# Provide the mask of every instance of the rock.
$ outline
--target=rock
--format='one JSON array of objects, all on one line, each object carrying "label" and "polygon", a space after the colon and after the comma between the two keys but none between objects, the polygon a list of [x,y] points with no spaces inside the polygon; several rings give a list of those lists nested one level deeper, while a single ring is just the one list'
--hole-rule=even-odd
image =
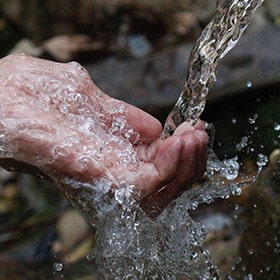
[{"label": "rock", "polygon": [[254,30],[251,32],[247,32],[237,45],[226,57],[218,68],[217,83],[213,94],[209,96],[211,98],[216,98],[220,95],[231,94],[235,92],[242,92],[249,88],[256,88],[275,83],[276,84],[280,82],[279,76],[280,64],[280,60],[277,54],[279,52],[280,34],[280,28],[272,25],[268,25],[258,30]]},{"label": "rock", "polygon": [[128,48],[130,52],[131,55],[136,58],[142,58],[146,56],[150,53],[151,53],[151,46],[147,40],[143,35],[131,35],[127,37],[128,43]]},{"label": "rock", "polygon": [[215,12],[216,4],[217,1],[202,0],[198,0],[192,3],[195,3],[195,5],[193,5],[193,11],[199,21],[200,22],[204,25],[208,23],[209,21],[213,16]]},{"label": "rock", "polygon": [[197,17],[194,14],[189,12],[184,11],[182,12],[178,12],[171,15],[169,25],[168,23],[170,32],[183,37],[188,35],[192,33],[194,37],[195,33],[198,37],[200,29],[199,24]]},{"label": "rock", "polygon": [[79,25],[83,26],[83,23],[88,24],[89,19],[92,23],[94,17],[96,19],[95,1],[76,1],[70,3],[64,0],[58,1],[53,0],[40,2],[36,1],[12,0],[8,1],[0,0],[1,10],[3,16],[20,30],[27,36],[37,43],[59,34],[65,34],[76,33],[78,24]]},{"label": "rock", "polygon": [[[151,32],[153,24],[161,27],[164,34],[170,30],[164,30],[167,23],[172,17],[178,13],[188,13],[193,15],[194,19],[202,25],[205,25],[213,15],[215,10],[216,1],[210,0],[199,0],[195,1],[187,0],[160,1],[156,0],[99,0],[93,1],[89,0],[77,1],[72,1],[70,5],[68,0],[64,0],[58,1],[52,0],[40,2],[33,0],[29,1],[21,0],[0,0],[1,10],[4,19],[7,19],[12,25],[17,27],[25,36],[38,43],[61,34],[66,34],[85,33],[89,35],[106,38],[111,34],[118,32],[119,26],[124,19],[129,19],[132,28],[145,29],[147,33]],[[266,9],[269,16],[275,23],[279,22],[279,0],[266,0],[263,5]],[[173,27],[180,32],[186,32],[186,24],[189,25],[190,21],[180,16],[179,22],[179,26]],[[152,36],[157,34],[150,34]]]},{"label": "rock", "polygon": [[157,54],[143,59],[125,60],[118,60],[115,56],[97,64],[84,64],[97,84],[107,93],[115,97],[126,101],[144,109],[152,113],[157,114],[159,110],[171,106],[177,98],[181,90],[186,70],[187,57],[192,45],[184,45],[174,49],[166,50]]},{"label": "rock", "polygon": [[89,36],[82,34],[76,34],[74,35],[62,35],[54,37],[48,40],[43,43],[42,48],[53,58],[58,61],[63,62],[68,62],[72,60],[82,59],[82,61],[85,56],[90,57],[96,56],[96,53],[101,52],[107,52],[105,45],[101,42],[94,42]]},{"label": "rock", "polygon": [[[115,97],[126,101],[144,109],[149,112],[157,116],[166,115],[175,102],[181,92],[186,75],[188,58],[193,45],[188,43],[168,49],[166,49],[158,53],[142,59],[138,59],[120,60],[115,57],[111,57],[97,64],[84,64],[97,84],[106,92]],[[280,65],[279,49],[280,41],[280,27],[269,25],[257,30],[248,30],[237,45],[226,57],[218,67],[217,80],[215,86],[210,92],[208,98],[208,102],[215,102],[222,98],[234,95],[237,92],[242,92],[267,85],[280,83],[280,75],[279,77]]]},{"label": "rock", "polygon": [[13,172],[6,171],[6,170],[0,167],[0,187],[2,183],[11,179],[15,176],[15,173]]},{"label": "rock", "polygon": [[42,48],[37,46],[30,40],[26,38],[25,38],[21,40],[10,50],[9,54],[20,53],[25,53],[29,55],[38,57],[43,55],[43,50]]},{"label": "rock", "polygon": [[0,278],[1,280],[8,279],[20,279],[25,280],[30,279],[33,273],[27,270],[19,263],[14,259],[8,255],[2,254],[1,252],[0,257],[1,268],[0,273]]},{"label": "rock", "polygon": [[269,17],[270,17],[273,22],[279,26],[280,24],[280,1],[278,0],[270,0],[265,2],[265,6]]},{"label": "rock", "polygon": [[[269,158],[270,164],[272,171],[272,176],[273,178],[276,183],[280,183],[280,149],[276,149],[271,153]],[[280,191],[276,189],[276,191],[277,191],[279,192]]]},{"label": "rock", "polygon": [[[40,2],[33,0],[29,1],[21,0],[0,0],[1,12],[6,19],[23,31],[23,33],[37,43],[55,36],[63,34],[67,34],[80,33],[86,31],[88,35],[108,37],[109,34],[118,32],[118,26],[124,17],[129,18],[132,28],[145,29],[151,32],[151,24],[156,22],[161,23],[165,23],[169,20],[170,14],[185,11],[195,13],[202,20],[207,21],[212,14],[213,10],[208,8],[215,5],[215,1],[209,0],[200,0],[196,1],[186,0],[161,1],[155,0],[144,0],[140,1],[136,0],[98,0],[94,1],[90,0],[76,1],[72,1],[70,5],[68,0],[64,0],[58,1],[52,0]],[[161,26],[164,30],[164,24]],[[141,21],[144,25],[139,24]]]},{"label": "rock", "polygon": [[[82,241],[87,235],[89,232],[89,226],[85,221],[80,212],[75,209],[70,209],[67,211],[63,212],[63,213],[59,218],[57,225],[57,229],[60,241],[61,241],[62,245],[62,252],[65,253],[70,253],[77,244],[77,243]],[[85,256],[87,253],[89,252],[85,252]]]},{"label": "rock", "polygon": [[280,150],[278,149],[271,154],[269,164],[263,171],[261,175],[251,187],[248,200],[246,204],[246,210],[243,214],[246,218],[244,229],[239,247],[239,252],[238,257],[240,261],[235,267],[234,271],[232,273],[235,279],[241,279],[245,275],[251,274],[253,279],[280,279],[280,214],[280,190],[279,186],[280,182],[279,170],[280,160]]},{"label": "rock", "polygon": [[51,189],[55,191],[56,190],[54,184],[47,181],[43,181],[38,178],[35,177],[28,174],[22,173],[18,174],[17,175],[18,179],[17,182],[20,194],[28,203],[35,210],[42,213],[48,210],[49,211],[51,210],[51,206],[50,201],[55,201],[53,197],[53,193],[49,194],[49,192]]}]

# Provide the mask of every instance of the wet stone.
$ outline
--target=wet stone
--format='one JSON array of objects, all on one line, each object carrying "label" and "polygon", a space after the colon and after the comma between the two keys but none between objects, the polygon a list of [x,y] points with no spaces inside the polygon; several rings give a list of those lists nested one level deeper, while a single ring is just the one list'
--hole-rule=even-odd
[{"label": "wet stone", "polygon": [[12,172],[6,171],[5,169],[1,168],[0,169],[0,185],[4,182],[14,177],[16,175]]},{"label": "wet stone", "polygon": [[[186,74],[186,64],[193,44],[188,43],[164,50],[158,53],[144,58],[138,59],[120,60],[115,57],[108,58],[102,62],[95,64],[84,63],[84,65],[89,71],[94,80],[104,91],[108,92],[113,96],[133,104],[159,117],[163,120],[175,102],[182,89]],[[268,85],[280,83],[280,77],[278,74],[280,70],[279,46],[280,42],[280,28],[271,24],[256,30],[249,30],[245,33],[236,46],[221,63],[218,67],[217,81],[208,96],[208,105],[224,98],[231,97],[238,92],[243,92],[252,89]]]},{"label": "wet stone", "polygon": [[280,275],[279,267],[280,255],[279,245],[280,227],[280,209],[279,176],[275,176],[279,170],[280,155],[279,150],[275,150],[270,156],[270,161],[269,163],[255,183],[250,188],[248,200],[245,205],[246,209],[243,214],[246,218],[246,222],[244,226],[244,230],[241,239],[238,255],[240,258],[240,262],[235,266],[235,270],[231,273],[235,280],[244,275],[244,271],[252,275],[253,279],[278,279]]}]

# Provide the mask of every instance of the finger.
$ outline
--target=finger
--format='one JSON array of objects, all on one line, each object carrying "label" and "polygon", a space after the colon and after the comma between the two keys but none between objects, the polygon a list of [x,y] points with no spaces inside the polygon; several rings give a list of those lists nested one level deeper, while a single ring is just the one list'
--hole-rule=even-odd
[{"label": "finger", "polygon": [[205,130],[206,123],[203,121],[199,119],[197,123],[195,124],[195,128],[201,130]]},{"label": "finger", "polygon": [[[207,144],[208,138],[207,134],[203,131],[198,131],[194,132],[191,136],[185,137],[184,147],[180,155],[179,163],[176,175],[175,180],[166,186],[165,192],[169,192],[168,195],[165,195],[167,201],[162,204],[164,205],[169,202],[175,198],[181,193],[189,188],[193,184],[200,179],[204,172],[205,171],[207,155]],[[161,197],[162,195],[164,192],[161,192]]]},{"label": "finger", "polygon": [[180,136],[186,133],[187,133],[191,132],[195,130],[195,127],[189,123],[185,122],[182,123],[182,124],[177,127],[173,134],[175,136]]},{"label": "finger", "polygon": [[142,200],[141,207],[152,217],[158,216],[161,212],[168,204],[201,177],[205,169],[205,166],[207,154],[207,142],[208,138],[207,134],[203,131],[195,131],[193,135],[185,136],[184,147],[181,152],[176,174],[175,179],[159,190],[146,198]]},{"label": "finger", "polygon": [[[149,114],[142,110],[132,105],[116,99],[107,96],[106,100],[102,100],[102,105],[105,110],[106,114],[102,116],[104,123],[110,126],[112,122],[113,117],[119,114],[126,119],[127,125],[131,127],[134,131],[134,132],[138,134],[138,138],[136,142],[138,144],[149,144],[156,140],[159,136],[162,129],[161,123],[155,118]],[[135,136],[131,140],[135,143]],[[114,108],[112,113],[110,108]]]},{"label": "finger", "polygon": [[[139,167],[139,183],[137,182],[138,189],[142,192],[142,198],[152,194],[156,192],[165,185],[175,179],[178,163],[179,157],[183,144],[182,140],[178,137],[170,137],[158,148],[158,152],[154,160],[150,159],[150,161],[143,165]],[[147,170],[147,167],[150,165],[154,166],[154,170]],[[148,161],[148,159],[145,160]]]},{"label": "finger", "polygon": [[195,177],[198,179],[202,177],[205,171],[206,167],[208,151],[208,147],[207,145],[209,138],[208,134],[203,130],[197,130],[195,134],[199,141],[198,143],[197,150],[197,154],[196,152],[197,158],[197,162],[199,162],[199,164],[197,166],[196,173]]},{"label": "finger", "polygon": [[155,193],[146,199],[142,201],[142,206],[152,217],[156,217],[168,204],[193,183],[195,179],[197,160],[196,152],[197,140],[193,135],[189,135],[185,140],[184,147],[181,152],[179,159],[179,163],[176,167],[177,169],[173,180],[166,185]]},{"label": "finger", "polygon": [[205,124],[202,120],[198,120],[198,122],[194,125],[188,122],[184,122],[176,128],[173,135],[180,136],[186,133],[196,130],[205,130]]}]

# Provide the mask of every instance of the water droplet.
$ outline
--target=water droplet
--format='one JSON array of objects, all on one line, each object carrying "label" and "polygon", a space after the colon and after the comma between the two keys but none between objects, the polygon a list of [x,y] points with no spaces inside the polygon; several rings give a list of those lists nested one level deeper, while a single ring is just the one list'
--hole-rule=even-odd
[{"label": "water droplet", "polygon": [[271,246],[271,245],[270,241],[266,241],[265,243],[265,247],[267,247],[267,248]]},{"label": "water droplet", "polygon": [[280,253],[280,249],[278,248],[274,248],[274,250],[273,250],[275,254],[279,254]]},{"label": "water droplet", "polygon": [[235,257],[234,263],[237,264],[241,262],[242,260],[243,259],[239,256]]},{"label": "water droplet", "polygon": [[254,114],[254,116],[249,118],[249,122],[250,124],[254,124],[256,121],[258,117],[258,114]]},{"label": "water droplet", "polygon": [[55,262],[53,265],[54,270],[55,272],[59,272],[63,270],[63,264],[59,262]]},{"label": "water droplet", "polygon": [[237,151],[240,151],[244,148],[248,146],[248,138],[249,137],[246,136],[242,137],[240,141],[236,146]]},{"label": "water droplet", "polygon": [[192,210],[196,210],[198,208],[198,204],[195,200],[195,202],[192,202],[190,205],[190,209]]},{"label": "water droplet", "polygon": [[242,193],[242,189],[241,188],[236,186],[237,187],[232,190],[232,194],[236,196],[240,196]]},{"label": "water droplet", "polygon": [[147,55],[151,51],[151,47],[148,41],[144,36],[140,35],[132,35],[128,36],[128,45],[131,55],[135,57],[143,57]]},{"label": "water droplet", "polygon": [[253,84],[252,81],[247,81],[246,84],[247,89],[248,88],[252,88]]},{"label": "water droplet", "polygon": [[125,194],[124,193],[123,189],[117,189],[115,192],[115,198],[118,203],[121,204],[123,203]]},{"label": "water droplet", "polygon": [[228,194],[223,194],[225,195],[221,195],[221,198],[227,200],[225,199],[229,199],[230,195]]},{"label": "water droplet", "polygon": [[274,123],[274,130],[276,131],[280,131],[280,123]]},{"label": "water droplet", "polygon": [[191,261],[196,261],[198,257],[197,251],[196,253],[195,251],[191,253],[190,257]]},{"label": "water droplet", "polygon": [[[144,268],[144,264],[142,263],[137,262],[135,266],[135,269],[141,273],[142,273],[142,272]],[[132,277],[131,279],[133,279]]]},{"label": "water droplet", "polygon": [[252,274],[249,273],[249,274],[243,277],[243,280],[253,280],[253,278]]},{"label": "water droplet", "polygon": [[243,265],[242,264],[241,269],[244,273],[246,271],[246,267],[247,266]]},{"label": "water droplet", "polygon": [[263,154],[259,153],[261,154],[258,154],[257,164],[259,168],[260,171],[265,165],[266,165],[268,161],[268,157]]},{"label": "water droplet", "polygon": [[253,255],[254,251],[253,249],[248,249],[247,253],[248,251],[248,254]]},{"label": "water droplet", "polygon": [[237,157],[230,159],[228,159],[224,160],[223,163],[224,164],[220,171],[221,176],[225,177],[226,179],[231,180],[235,179],[238,175],[239,171],[239,164],[237,160]]}]

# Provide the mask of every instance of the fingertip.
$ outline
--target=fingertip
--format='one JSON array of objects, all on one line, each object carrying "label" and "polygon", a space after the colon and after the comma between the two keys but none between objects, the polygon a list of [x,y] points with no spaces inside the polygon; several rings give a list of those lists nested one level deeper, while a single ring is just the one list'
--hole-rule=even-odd
[{"label": "fingertip", "polygon": [[163,179],[165,178],[170,181],[174,179],[174,177],[176,174],[177,167],[180,156],[182,150],[184,145],[183,140],[181,137],[173,136],[166,140],[160,148],[158,152],[158,154],[155,160],[155,162],[159,175],[163,180],[165,184],[166,182],[167,181]]},{"label": "fingertip", "polygon": [[205,130],[206,126],[206,122],[200,119],[199,119],[195,125],[195,127],[196,129]]},{"label": "fingertip", "polygon": [[207,133],[203,130],[196,130],[194,134],[195,136],[202,145],[206,145],[209,139],[209,137]]},{"label": "fingertip", "polygon": [[190,123],[184,122],[182,124],[177,127],[173,134],[175,136],[180,136],[184,134],[188,133],[195,130],[194,125],[193,127]]}]

